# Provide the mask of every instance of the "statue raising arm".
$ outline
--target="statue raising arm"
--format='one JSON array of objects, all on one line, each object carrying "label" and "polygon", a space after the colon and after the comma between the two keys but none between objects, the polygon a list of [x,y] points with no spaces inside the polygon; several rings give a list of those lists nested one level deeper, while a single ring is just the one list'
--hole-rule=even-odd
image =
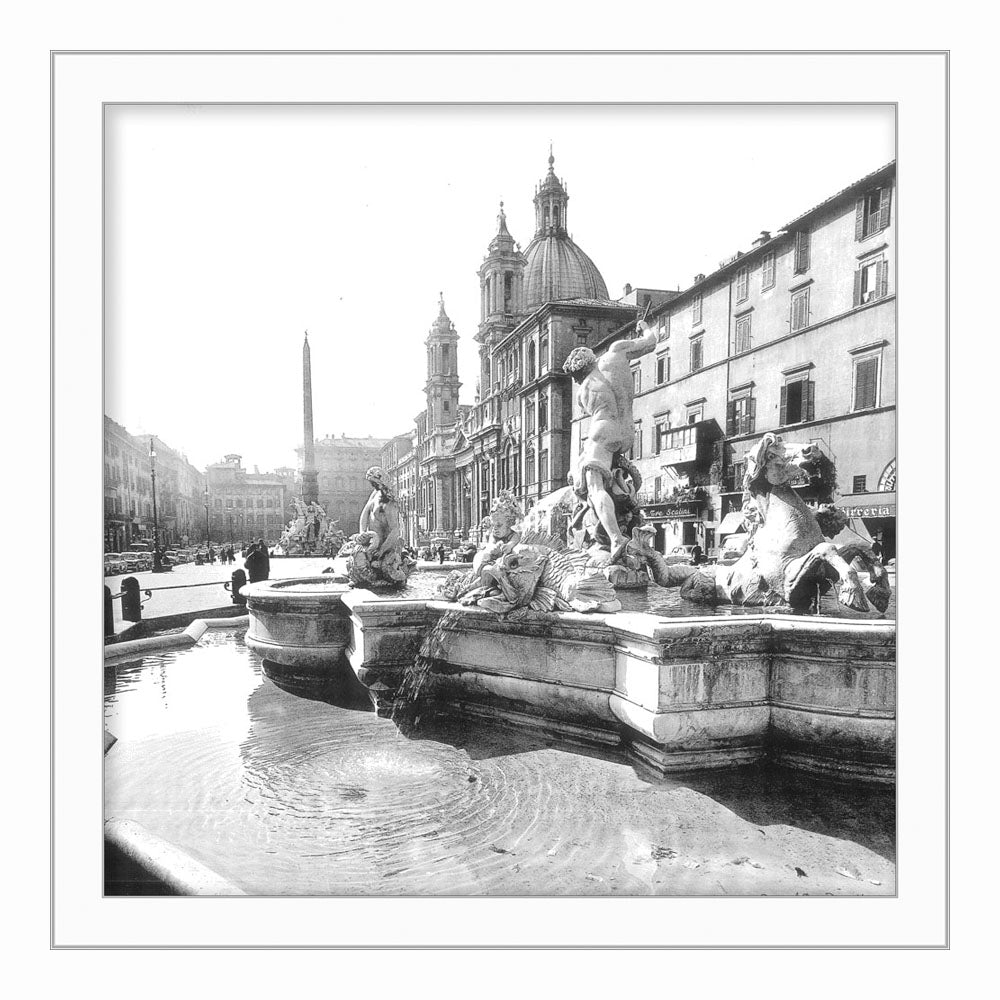
[{"label": "statue raising arm", "polygon": [[644,319],[639,319],[636,324],[636,328],[642,335],[635,339],[626,339],[613,343],[608,349],[608,353],[624,354],[630,360],[648,353],[656,347],[658,340],[655,330],[651,329]]}]

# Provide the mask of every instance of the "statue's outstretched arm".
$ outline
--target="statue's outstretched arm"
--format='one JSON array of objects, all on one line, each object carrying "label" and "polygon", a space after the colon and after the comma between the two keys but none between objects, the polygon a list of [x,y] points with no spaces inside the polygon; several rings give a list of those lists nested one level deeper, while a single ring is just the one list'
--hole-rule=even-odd
[{"label": "statue's outstretched arm", "polygon": [[652,329],[643,321],[638,321],[637,330],[643,331],[643,335],[637,339],[627,339],[615,342],[608,348],[608,352],[623,353],[630,358],[639,357],[653,350],[658,342],[656,331]]}]

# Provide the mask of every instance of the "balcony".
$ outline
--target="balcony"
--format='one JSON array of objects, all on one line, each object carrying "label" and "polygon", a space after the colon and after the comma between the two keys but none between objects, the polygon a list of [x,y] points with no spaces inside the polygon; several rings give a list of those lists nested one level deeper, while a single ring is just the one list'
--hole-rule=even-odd
[{"label": "balcony", "polygon": [[717,426],[714,420],[703,420],[666,431],[663,437],[658,455],[662,467],[685,468],[710,464],[711,460],[712,442],[717,436]]}]

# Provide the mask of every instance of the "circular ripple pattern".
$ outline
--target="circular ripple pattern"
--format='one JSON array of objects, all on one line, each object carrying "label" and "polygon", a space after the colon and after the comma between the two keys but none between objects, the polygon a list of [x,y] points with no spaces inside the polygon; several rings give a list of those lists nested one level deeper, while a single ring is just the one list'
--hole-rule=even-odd
[{"label": "circular ripple pattern", "polygon": [[[122,666],[106,687],[107,726],[120,739],[106,758],[106,815],[133,818],[254,894],[565,894],[893,892],[890,797],[821,788],[808,798],[809,812],[803,821],[803,782],[782,791],[769,781],[744,788],[747,778],[656,781],[635,771],[624,759],[556,746],[521,730],[476,722],[417,727],[406,733],[372,713],[294,697],[261,676],[258,659],[232,633],[223,641]],[[858,880],[836,874],[837,868],[859,872]],[[808,886],[794,869],[809,871]]]}]

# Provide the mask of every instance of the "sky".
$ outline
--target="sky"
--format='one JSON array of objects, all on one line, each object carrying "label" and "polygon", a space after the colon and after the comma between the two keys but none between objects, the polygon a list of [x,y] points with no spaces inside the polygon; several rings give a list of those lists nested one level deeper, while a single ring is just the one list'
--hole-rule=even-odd
[{"label": "sky", "polygon": [[200,468],[235,451],[249,470],[294,465],[302,439],[301,352],[304,330],[310,331],[315,435],[390,437],[410,430],[423,405],[426,336],[438,312],[439,292],[458,331],[462,402],[473,403],[479,362],[474,337],[480,317],[478,270],[495,231],[501,198],[512,236],[525,248],[534,233],[533,189],[545,177],[550,144],[568,192],[569,234],[598,266],[613,298],[632,286],[682,289],[735,253],[896,156],[891,107],[562,107],[291,107],[110,107],[106,127],[105,256],[105,412],[132,432],[154,433]]}]

